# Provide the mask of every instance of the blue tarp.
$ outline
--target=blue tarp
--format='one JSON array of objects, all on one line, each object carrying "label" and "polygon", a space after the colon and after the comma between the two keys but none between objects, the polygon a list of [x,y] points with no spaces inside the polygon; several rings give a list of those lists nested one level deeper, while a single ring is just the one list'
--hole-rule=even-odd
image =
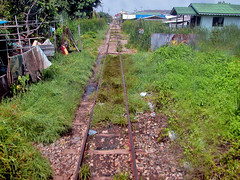
[{"label": "blue tarp", "polygon": [[9,22],[8,21],[0,20],[0,24],[4,24]]},{"label": "blue tarp", "polygon": [[165,18],[165,15],[136,15],[136,17],[137,19],[149,17],[154,16],[158,16],[164,18]]}]

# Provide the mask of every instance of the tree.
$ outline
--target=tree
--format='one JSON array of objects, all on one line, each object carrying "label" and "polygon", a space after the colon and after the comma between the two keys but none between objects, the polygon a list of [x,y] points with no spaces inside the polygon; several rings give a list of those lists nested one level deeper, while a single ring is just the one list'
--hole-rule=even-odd
[{"label": "tree", "polygon": [[68,7],[66,10],[68,14],[72,19],[82,17],[92,17],[93,9],[95,7],[96,7],[101,4],[101,0],[69,0],[68,3],[69,6]]},{"label": "tree", "polygon": [[[15,0],[7,1],[1,0],[0,2],[1,5],[0,18],[4,18],[11,21],[12,20],[13,21],[16,14],[18,20],[24,21],[25,19],[26,14],[31,6],[33,4],[34,0],[27,0],[29,1],[23,0]],[[35,17],[37,14],[41,21],[47,14],[48,18],[48,19],[52,19],[55,15],[57,12],[57,10],[55,4],[56,3],[55,0],[37,0],[36,4],[34,6],[31,11],[29,15],[29,19],[35,19]]]},{"label": "tree", "polygon": [[[101,0],[37,0],[29,15],[29,19],[35,19],[36,15],[40,18],[39,21],[42,21],[45,16],[47,15],[47,20],[51,20],[55,17],[54,16],[65,11],[71,19],[82,17],[92,17],[93,8],[96,7],[101,4]],[[23,20],[24,22],[26,14],[35,0],[14,0],[8,1],[4,0],[0,0],[0,18],[3,18],[9,20],[14,20],[14,16],[16,15],[18,19],[19,20]]]}]

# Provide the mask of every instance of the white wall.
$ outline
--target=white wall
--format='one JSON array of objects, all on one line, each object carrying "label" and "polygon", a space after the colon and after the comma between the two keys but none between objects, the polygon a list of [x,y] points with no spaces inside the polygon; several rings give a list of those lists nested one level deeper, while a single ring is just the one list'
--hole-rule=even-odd
[{"label": "white wall", "polygon": [[133,15],[123,14],[123,18],[124,20],[129,19],[135,19],[136,17],[136,15]]},{"label": "white wall", "polygon": [[213,16],[203,16],[201,17],[200,26],[208,29],[209,29],[213,28],[212,27]]},{"label": "white wall", "polygon": [[224,20],[224,26],[231,25],[237,25],[240,29],[240,17],[225,17]]},{"label": "white wall", "polygon": [[[206,28],[210,29],[213,28],[212,25],[213,17],[217,17],[215,16],[202,16],[201,19],[200,26]],[[233,25],[237,25],[240,29],[240,17],[224,17],[224,22],[223,26]]]}]

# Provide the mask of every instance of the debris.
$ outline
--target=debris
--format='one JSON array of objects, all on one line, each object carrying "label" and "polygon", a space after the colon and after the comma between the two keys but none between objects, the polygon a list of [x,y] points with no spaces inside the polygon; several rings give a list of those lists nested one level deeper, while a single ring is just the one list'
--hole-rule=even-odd
[{"label": "debris", "polygon": [[154,111],[154,105],[150,102],[148,102],[149,108],[151,111]]},{"label": "debris", "polygon": [[89,133],[88,133],[91,137],[91,135],[95,135],[97,132],[94,130],[89,130]]},{"label": "debris", "polygon": [[145,97],[147,94],[147,92],[141,92],[140,95],[141,97]]},{"label": "debris", "polygon": [[61,46],[62,53],[66,55],[68,55],[68,52],[65,46]]},{"label": "debris", "polygon": [[155,117],[156,115],[155,111],[154,113],[153,111],[150,115],[152,116],[150,117]]},{"label": "debris", "polygon": [[97,103],[99,106],[103,106],[105,104],[100,102],[99,102]]},{"label": "debris", "polygon": [[174,141],[176,139],[176,135],[174,131],[168,131],[168,134],[171,141]]},{"label": "debris", "polygon": [[42,45],[53,45],[50,41],[49,39],[46,39]]},{"label": "debris", "polygon": [[184,162],[183,164],[183,168],[186,169],[184,170],[188,172],[190,170],[191,166],[189,162]]},{"label": "debris", "polygon": [[36,40],[35,39],[32,45],[32,46],[43,45],[41,43]]}]

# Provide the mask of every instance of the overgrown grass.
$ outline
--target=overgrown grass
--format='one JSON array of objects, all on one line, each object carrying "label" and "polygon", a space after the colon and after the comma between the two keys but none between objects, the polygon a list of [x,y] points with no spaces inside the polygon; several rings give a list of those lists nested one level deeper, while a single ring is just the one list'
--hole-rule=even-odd
[{"label": "overgrown grass", "polygon": [[[239,67],[240,45],[239,41],[240,29],[235,26],[228,26],[210,31],[203,29],[185,29],[171,30],[156,22],[132,21],[127,21],[123,23],[123,28],[130,38],[130,44],[127,46],[132,46],[145,51],[150,48],[150,33],[177,33],[186,34],[193,33],[199,35],[198,42],[197,51],[190,47],[182,45],[178,46],[168,46],[160,48],[153,53],[145,53],[141,52],[132,56],[134,69],[129,77],[129,80],[134,77],[135,87],[141,91],[148,91],[152,92],[155,102],[157,110],[169,115],[169,130],[174,130],[177,135],[177,142],[183,147],[184,157],[184,161],[190,162],[190,171],[187,178],[211,178],[238,179],[240,170],[240,166],[239,162],[240,156],[240,118],[239,114],[240,108],[239,83]],[[144,34],[140,35],[138,31],[141,27],[144,29]]]},{"label": "overgrown grass", "polygon": [[[126,113],[122,81],[119,56],[107,56],[103,76],[101,87],[99,91],[97,102],[94,110],[94,114],[92,124],[94,126],[101,124],[107,124],[111,123],[121,125],[127,125]],[[135,89],[134,84],[134,79],[125,82],[127,83],[127,88],[130,93],[129,98],[129,102],[130,106],[129,111],[132,116],[138,111],[142,111],[147,108],[146,104],[141,99],[139,95],[136,95],[135,90],[133,94],[131,89]],[[124,65],[125,77],[132,72],[132,64],[131,60],[128,55],[122,56],[123,61],[125,61]],[[133,118],[130,119],[133,120]]]},{"label": "overgrown grass", "polygon": [[92,73],[93,66],[96,59],[97,49],[104,36],[105,30],[98,33],[95,38],[91,37],[87,37],[83,39],[84,51],[81,53],[74,52],[66,56],[58,54],[55,57],[52,62],[54,64],[43,72],[44,81],[33,84],[29,87],[29,91],[18,95],[17,97],[3,101],[0,105],[0,179],[50,179],[53,175],[49,164],[32,145],[32,142],[37,142],[48,143],[53,142],[58,139],[61,135],[68,131],[74,118],[75,112],[87,82]]},{"label": "overgrown grass", "polygon": [[240,138],[239,109],[239,60],[219,50],[215,50],[211,52],[198,52],[187,46],[181,45],[179,46],[171,46],[163,47],[152,53],[140,53],[133,56],[134,64],[137,68],[135,72],[136,78],[141,79],[142,86],[155,94],[154,98],[158,109],[169,115],[169,119],[170,129],[175,131],[177,135],[177,141],[180,143],[184,150],[185,161],[190,162],[191,166],[190,178],[199,177],[210,178],[219,177],[227,179],[238,179],[240,170],[239,157]]}]

